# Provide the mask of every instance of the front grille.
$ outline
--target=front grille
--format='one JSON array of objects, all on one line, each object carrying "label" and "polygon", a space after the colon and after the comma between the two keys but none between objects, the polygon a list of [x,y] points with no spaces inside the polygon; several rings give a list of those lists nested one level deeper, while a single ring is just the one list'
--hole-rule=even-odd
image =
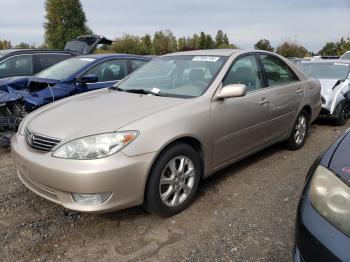
[{"label": "front grille", "polygon": [[48,152],[62,140],[59,139],[50,137],[36,133],[35,133],[31,131],[26,128],[24,134],[27,144],[32,148],[41,151]]}]

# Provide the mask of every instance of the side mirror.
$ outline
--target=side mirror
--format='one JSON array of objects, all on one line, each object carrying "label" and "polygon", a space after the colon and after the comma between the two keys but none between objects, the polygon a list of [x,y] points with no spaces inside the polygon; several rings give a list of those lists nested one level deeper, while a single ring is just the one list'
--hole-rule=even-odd
[{"label": "side mirror", "polygon": [[246,85],[242,84],[231,84],[223,87],[221,89],[216,95],[216,98],[223,99],[233,97],[240,97],[245,96],[246,92]]},{"label": "side mirror", "polygon": [[82,83],[96,83],[98,81],[98,77],[97,74],[89,74],[82,76],[79,82]]}]

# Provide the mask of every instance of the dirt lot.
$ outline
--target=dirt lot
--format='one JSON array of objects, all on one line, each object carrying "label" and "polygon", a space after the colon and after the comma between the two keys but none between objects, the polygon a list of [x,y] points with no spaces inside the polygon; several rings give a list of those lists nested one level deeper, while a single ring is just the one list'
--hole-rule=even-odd
[{"label": "dirt lot", "polygon": [[107,261],[290,261],[293,243],[295,212],[307,170],[315,158],[333,142],[347,127],[341,128],[318,124],[312,126],[309,138],[303,149],[295,152],[285,150],[279,144],[222,171],[201,183],[199,193],[193,205],[182,213],[172,218],[163,219],[149,214],[139,207],[109,214],[99,215],[78,214],[65,212],[62,208],[37,196],[25,188],[16,177],[9,150],[0,149],[0,260],[9,261],[49,261],[56,260],[93,261],[97,259]]}]

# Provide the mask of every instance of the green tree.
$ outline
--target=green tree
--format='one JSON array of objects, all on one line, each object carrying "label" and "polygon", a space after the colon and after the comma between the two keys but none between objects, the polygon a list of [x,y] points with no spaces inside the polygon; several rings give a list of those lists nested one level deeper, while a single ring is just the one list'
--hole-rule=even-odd
[{"label": "green tree", "polygon": [[327,42],[323,48],[319,51],[319,54],[323,56],[334,56],[338,55],[339,56],[346,52],[350,50],[350,38],[344,39],[345,38],[341,38],[340,41],[334,42]]},{"label": "green tree", "polygon": [[45,42],[49,48],[59,49],[63,49],[67,41],[74,40],[77,36],[91,33],[91,30],[87,27],[86,22],[86,17],[81,4],[79,0],[46,0],[45,4],[46,16],[45,15],[46,21],[44,24],[45,32]]},{"label": "green tree", "polygon": [[164,31],[163,30],[155,32],[152,43],[153,50],[153,54],[157,55],[161,55],[169,53],[174,52],[177,50],[177,42],[175,37],[171,31],[170,30],[166,30]]},{"label": "green tree", "polygon": [[223,46],[224,42],[224,34],[222,30],[218,30],[215,38],[215,47],[218,48],[221,46]]},{"label": "green tree", "polygon": [[12,48],[11,42],[7,40],[0,40],[0,49],[7,49]]},{"label": "green tree", "polygon": [[209,34],[207,34],[206,37],[207,49],[211,49],[215,48],[215,42],[213,40],[212,36]]},{"label": "green tree", "polygon": [[260,50],[264,50],[273,52],[274,50],[274,49],[271,45],[269,40],[265,39],[260,39],[254,46],[254,48]]},{"label": "green tree", "polygon": [[32,46],[27,43],[21,42],[21,43],[15,46],[15,48],[23,49],[27,49],[34,48]]},{"label": "green tree", "polygon": [[144,54],[151,54],[152,52],[152,39],[150,35],[149,34],[145,34],[141,39],[141,43],[145,51]]},{"label": "green tree", "polygon": [[297,57],[302,58],[308,55],[309,52],[308,52],[306,48],[302,46],[297,44],[298,43],[290,42],[287,41],[283,43],[276,48],[276,52],[281,55],[287,58],[290,57]]}]

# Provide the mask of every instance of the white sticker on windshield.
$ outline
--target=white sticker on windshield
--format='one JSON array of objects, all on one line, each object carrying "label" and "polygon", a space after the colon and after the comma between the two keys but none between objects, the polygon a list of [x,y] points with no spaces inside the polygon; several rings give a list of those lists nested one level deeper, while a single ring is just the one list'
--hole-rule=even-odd
[{"label": "white sticker on windshield", "polygon": [[86,61],[91,62],[95,60],[94,58],[80,58],[81,61]]},{"label": "white sticker on windshield", "polygon": [[196,56],[191,60],[194,61],[209,62],[216,62],[218,61],[220,57],[210,56]]},{"label": "white sticker on windshield", "polygon": [[332,65],[339,65],[344,66],[348,66],[348,64],[340,63],[335,63]]}]

